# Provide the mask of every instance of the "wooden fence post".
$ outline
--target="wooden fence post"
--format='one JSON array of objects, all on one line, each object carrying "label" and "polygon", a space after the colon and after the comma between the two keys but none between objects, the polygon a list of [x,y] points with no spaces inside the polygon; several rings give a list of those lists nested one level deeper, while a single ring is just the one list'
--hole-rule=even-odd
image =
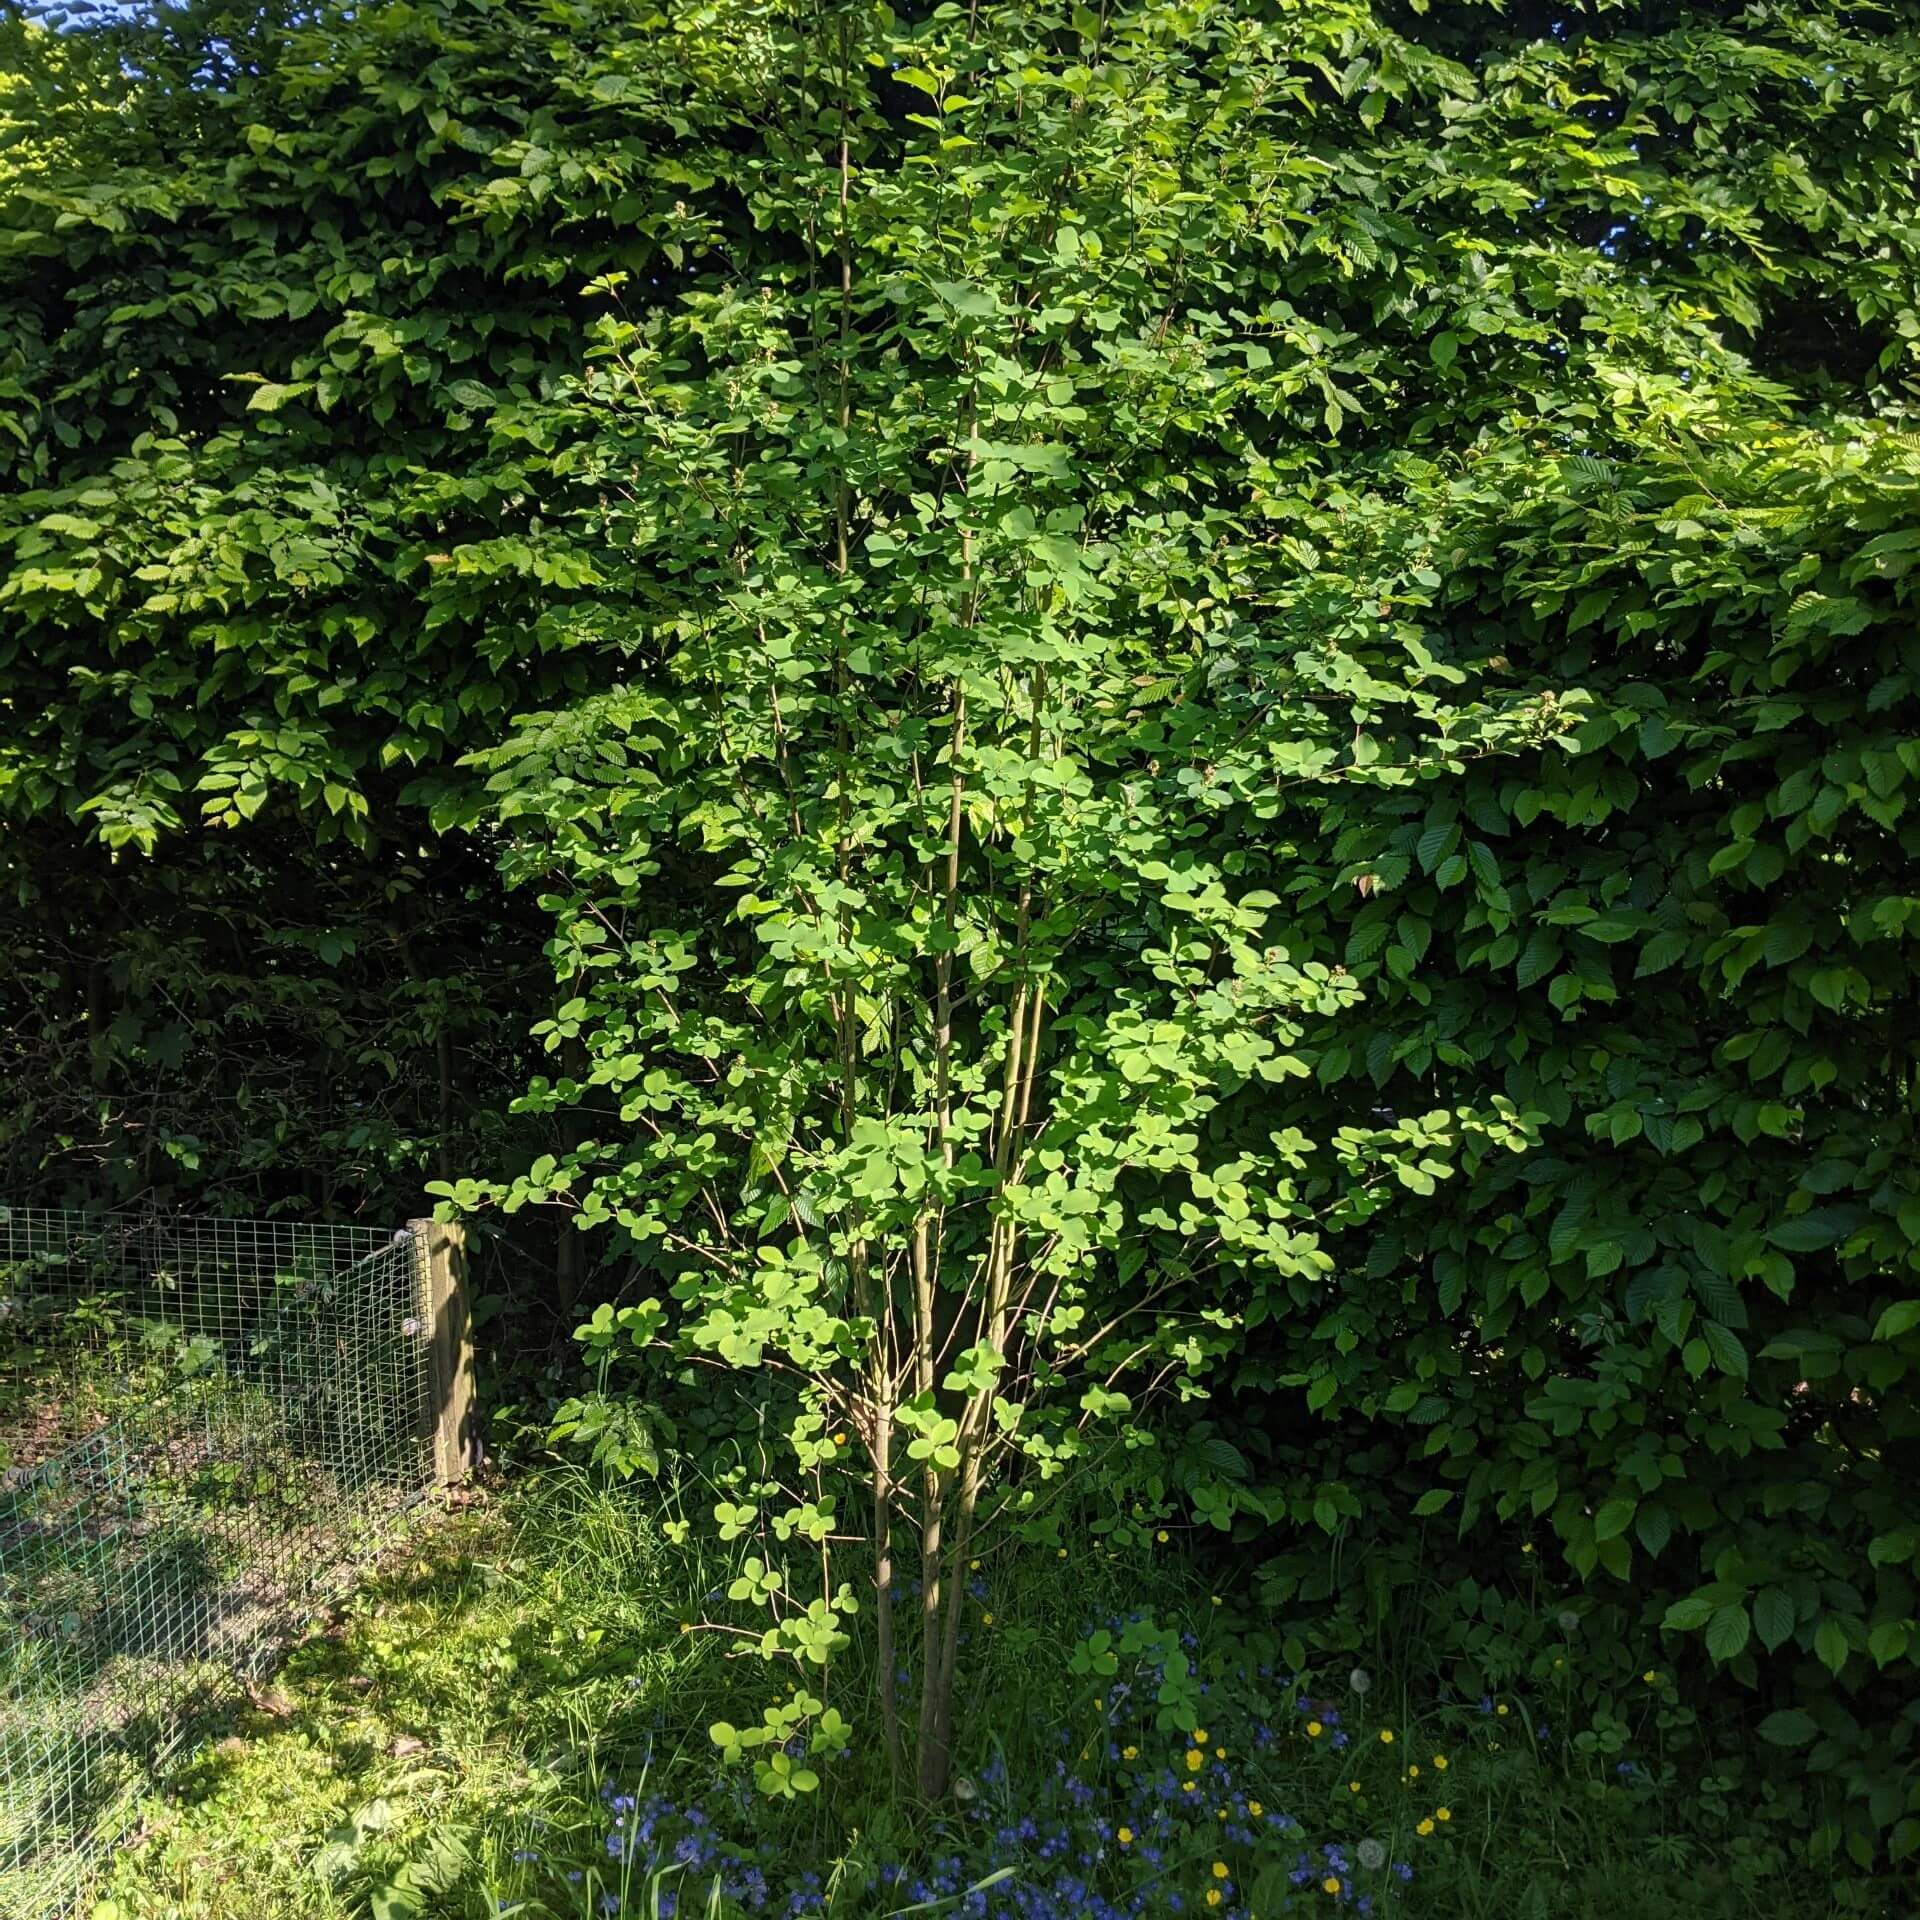
[{"label": "wooden fence post", "polygon": [[465,1234],[460,1224],[417,1219],[409,1224],[422,1246],[426,1263],[426,1333],[428,1341],[428,1391],[422,1433],[431,1443],[435,1484],[446,1486],[466,1478],[477,1459],[474,1399],[474,1357],[466,1282]]}]

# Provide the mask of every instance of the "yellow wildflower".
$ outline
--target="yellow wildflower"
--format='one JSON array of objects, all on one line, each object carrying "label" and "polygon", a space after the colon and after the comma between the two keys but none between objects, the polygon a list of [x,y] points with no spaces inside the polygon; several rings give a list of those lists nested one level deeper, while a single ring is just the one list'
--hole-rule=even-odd
[{"label": "yellow wildflower", "polygon": [[1186,1756],[1186,1764],[1189,1772],[1198,1772],[1204,1764],[1205,1756],[1201,1750],[1196,1748],[1189,1750]]},{"label": "yellow wildflower", "polygon": [[1432,1836],[1435,1830],[1435,1822],[1430,1818],[1421,1820],[1415,1831],[1422,1837]]},{"label": "yellow wildflower", "polygon": [[1382,1744],[1392,1745],[1395,1739],[1395,1735],[1391,1729],[1381,1729],[1379,1737]]},{"label": "yellow wildflower", "polygon": [[1338,1877],[1329,1876],[1322,1881],[1323,1890],[1328,1894],[1337,1896],[1341,1891],[1342,1883]]},{"label": "yellow wildflower", "polygon": [[1212,1876],[1217,1880],[1225,1880],[1228,1876],[1228,1868],[1225,1862],[1215,1861],[1211,1867]]},{"label": "yellow wildflower", "polygon": [[1357,1780],[1349,1781],[1349,1792],[1353,1794],[1358,1794],[1361,1790],[1361,1783]]},{"label": "yellow wildflower", "polygon": [[1435,1754],[1432,1759],[1432,1763],[1436,1770],[1445,1771],[1449,1766],[1449,1759],[1443,1754]]},{"label": "yellow wildflower", "polygon": [[1310,1738],[1318,1738],[1324,1730],[1322,1723],[1317,1720],[1309,1720],[1306,1730]]},{"label": "yellow wildflower", "polygon": [[1420,1770],[1417,1764],[1409,1767],[1406,1777],[1410,1780],[1418,1778]]},{"label": "yellow wildflower", "polygon": [[1226,1751],[1222,1746],[1215,1749],[1215,1758],[1221,1760],[1225,1760],[1227,1756]]},{"label": "yellow wildflower", "polygon": [[994,1623],[994,1615],[990,1612],[985,1612],[982,1616],[982,1624],[989,1627]]},{"label": "yellow wildflower", "polygon": [[1450,1808],[1440,1807],[1435,1810],[1435,1819],[1443,1823],[1451,1820]]},{"label": "yellow wildflower", "polygon": [[1123,1749],[1123,1759],[1130,1762],[1138,1758],[1138,1748],[1134,1745],[1130,1745]]},{"label": "yellow wildflower", "polygon": [[1057,1558],[1064,1560],[1068,1557],[1068,1550],[1063,1547],[1057,1550]]},{"label": "yellow wildflower", "polygon": [[1645,1684],[1652,1685],[1657,1683],[1658,1675],[1656,1671],[1649,1670],[1643,1674],[1643,1681]]},{"label": "yellow wildflower", "polygon": [[1206,1903],[1210,1908],[1219,1907],[1222,1903],[1222,1894],[1218,1888],[1210,1888],[1206,1895]]},{"label": "yellow wildflower", "polygon": [[1116,1837],[1120,1845],[1124,1847],[1131,1844],[1134,1836],[1131,1828],[1123,1825],[1118,1829]]},{"label": "yellow wildflower", "polygon": [[1183,1792],[1191,1793],[1196,1790],[1196,1782],[1189,1780],[1181,1783]]},{"label": "yellow wildflower", "polygon": [[1507,1705],[1503,1703],[1496,1706],[1496,1714],[1501,1717],[1505,1717],[1509,1714],[1509,1709]]},{"label": "yellow wildflower", "polygon": [[1197,1728],[1192,1731],[1191,1738],[1194,1744],[1198,1746],[1204,1746],[1209,1738],[1207,1730],[1203,1728]]},{"label": "yellow wildflower", "polygon": [[1248,1802],[1248,1812],[1251,1818],[1258,1819],[1262,1817],[1263,1810],[1262,1803],[1256,1800]]},{"label": "yellow wildflower", "polygon": [[1169,1539],[1169,1535],[1166,1530],[1162,1529],[1156,1532],[1156,1541],[1161,1544],[1167,1543]]}]

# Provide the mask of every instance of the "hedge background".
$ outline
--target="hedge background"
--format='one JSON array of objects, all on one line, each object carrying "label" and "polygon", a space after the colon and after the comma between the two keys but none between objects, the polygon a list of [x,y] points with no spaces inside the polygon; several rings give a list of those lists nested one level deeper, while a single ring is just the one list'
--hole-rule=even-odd
[{"label": "hedge background", "polygon": [[[1179,657],[1145,698],[1141,751],[1178,757],[1263,647],[1416,643],[1487,703],[1542,712],[1538,741],[1415,783],[1268,782],[1194,762],[1189,836],[1240,888],[1272,891],[1290,952],[1344,968],[1364,997],[1304,1035],[1312,1072],[1220,1116],[1252,1136],[1283,1120],[1317,1142],[1433,1120],[1434,1161],[1359,1199],[1321,1162],[1331,1274],[1291,1280],[1246,1316],[1218,1392],[1164,1438],[1193,1515],[1260,1559],[1262,1592],[1317,1646],[1357,1645],[1423,1609],[1464,1686],[1523,1658],[1545,1560],[1594,1646],[1621,1650],[1588,1706],[1634,1684],[1629,1647],[1664,1630],[1722,1760],[1862,1861],[1915,1850],[1915,1363],[1920,1353],[1913,942],[1920,933],[1920,660],[1910,576],[1919,546],[1915,30],[1910,11],[1844,4],[1172,7],[1157,0],[1110,15],[991,6],[965,43],[952,15],[834,13],[864,56],[855,107],[863,175],[903,182],[946,136],[906,58],[1069,74],[1093,44],[1155,49],[1188,127],[1174,151],[1208,249],[1146,273],[1124,325],[1148,345],[1155,298],[1250,378],[1225,427],[1171,424],[1156,488],[1257,499],[1275,534],[1256,582],[1185,565],[1130,598],[1140,634]],[[470,763],[529,711],[561,711],[625,681],[661,598],[595,468],[606,446],[580,398],[605,275],[625,273],[634,318],[805,267],[801,215],[763,221],[743,180],[820,160],[780,130],[823,22],[780,7],[381,1],[354,9],[186,5],[139,24],[5,23],[0,95],[0,991],[0,1185],[10,1195],[399,1218],[432,1180],[511,1182],[584,1140],[580,1104],[516,1096],[557,1064],[555,915],[504,876],[529,842]],[[560,1328],[627,1276],[632,1249],[531,1210],[500,1224],[495,1272],[520,1329]],[[1506,1100],[1536,1136],[1526,1151],[1455,1165],[1447,1116]]]}]

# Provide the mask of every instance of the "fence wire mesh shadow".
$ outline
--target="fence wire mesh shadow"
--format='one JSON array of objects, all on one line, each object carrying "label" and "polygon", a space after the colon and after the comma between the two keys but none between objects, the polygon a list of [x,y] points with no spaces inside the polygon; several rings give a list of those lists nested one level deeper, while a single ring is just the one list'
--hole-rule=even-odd
[{"label": "fence wire mesh shadow", "polygon": [[428,1258],[425,1232],[210,1220],[173,1221],[0,1206],[0,1914],[21,1919],[62,1912],[81,1895],[93,1851],[123,1834],[142,1780],[237,1683],[268,1664],[315,1608],[338,1591],[433,1480]]}]

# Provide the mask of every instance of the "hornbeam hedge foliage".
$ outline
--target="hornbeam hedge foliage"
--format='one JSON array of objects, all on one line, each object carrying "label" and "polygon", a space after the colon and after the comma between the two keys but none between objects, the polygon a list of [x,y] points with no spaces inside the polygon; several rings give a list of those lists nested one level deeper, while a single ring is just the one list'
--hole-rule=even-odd
[{"label": "hornbeam hedge foliage", "polygon": [[[1328,1658],[1421,1616],[1461,1684],[1512,1674],[1541,1608],[1579,1616],[1594,1728],[1658,1661],[1705,1718],[1693,1760],[1780,1801],[1812,1850],[1871,1864],[1915,1851],[1920,1282],[1914,999],[1920,904],[1915,17],[1879,4],[937,5],[324,3],[167,8],[146,24],[10,24],[0,98],[0,857],[13,918],[6,1023],[14,1189],[117,1183],[313,1206],[320,1157],[390,1212],[419,1188],[492,1218],[554,1208],[594,1262],[601,1383],[563,1422],[623,1460],[647,1453],[645,1400],[686,1360],[762,1378],[811,1499],[736,1488],[719,1524],[773,1542],[733,1595],[777,1666],[764,1728],[714,1730],[777,1793],[811,1784],[775,1742],[877,1737],[927,1795],[946,1786],[968,1556],[996,1532],[1045,1533],[1059,1486],[1096,1487],[1117,1533],[1179,1519],[1240,1545],[1293,1660]],[[872,1717],[811,1690],[861,1616],[882,1646]]]}]

